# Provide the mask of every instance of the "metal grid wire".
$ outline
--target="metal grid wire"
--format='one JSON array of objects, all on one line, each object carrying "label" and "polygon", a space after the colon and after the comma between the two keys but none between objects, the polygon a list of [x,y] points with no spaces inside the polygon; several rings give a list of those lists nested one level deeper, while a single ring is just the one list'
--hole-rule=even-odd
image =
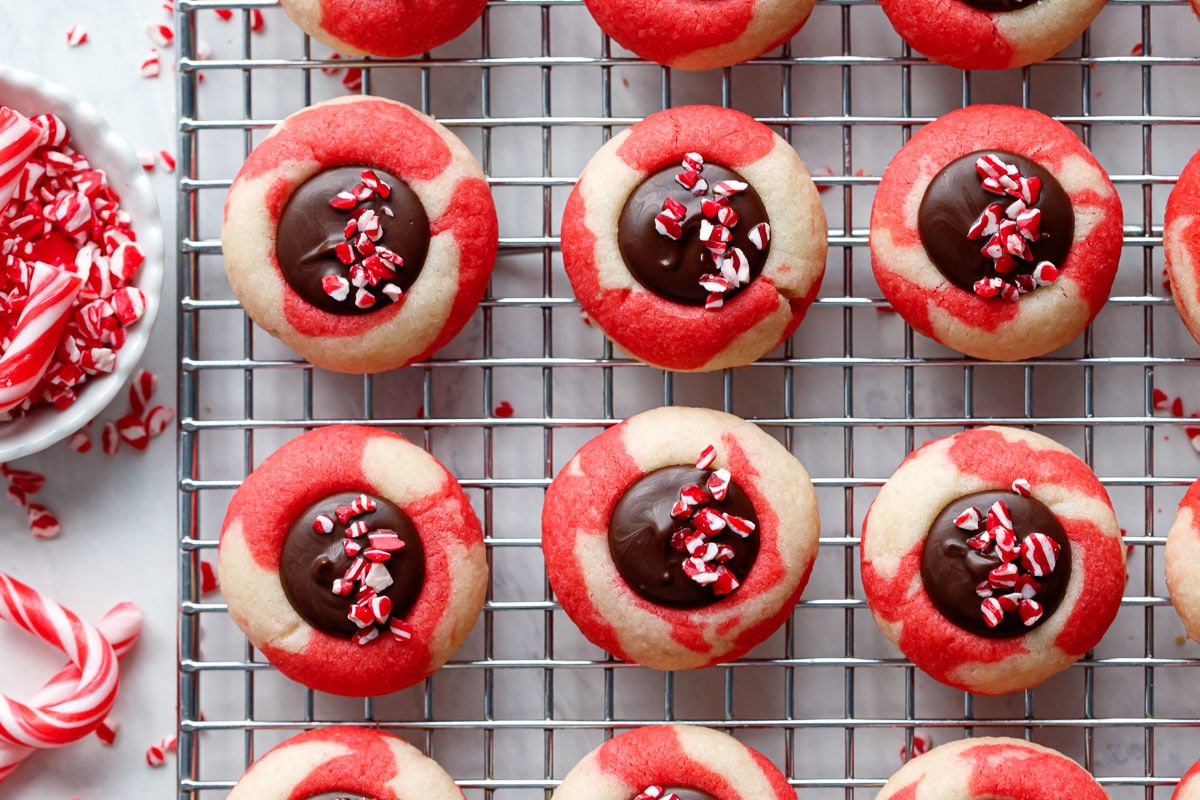
[{"label": "metal grid wire", "polygon": [[[1200,125],[1196,53],[1170,53],[1166,39],[1196,42],[1199,29],[1180,0],[1114,0],[1082,42],[1051,63],[995,75],[965,74],[929,64],[900,43],[868,0],[820,0],[809,26],[790,44],[754,64],[695,76],[640,63],[595,31],[580,0],[499,0],[448,55],[396,61],[331,61],[287,22],[271,0],[177,0],[180,87],[178,228],[179,326],[180,695],[179,798],[222,797],[253,758],[299,729],[348,722],[376,724],[403,736],[443,763],[471,798],[546,798],[578,757],[617,730],[680,719],[723,728],[767,753],[805,797],[872,797],[921,730],[939,743],[962,736],[998,733],[1033,738],[1078,758],[1117,797],[1167,798],[1175,779],[1200,752],[1200,665],[1164,595],[1160,551],[1178,498],[1197,470],[1179,417],[1154,415],[1152,390],[1185,393],[1196,354],[1161,284],[1161,209]],[[330,91],[321,67],[366,66],[362,91],[396,97],[441,117],[479,155],[501,208],[501,249],[491,290],[464,335],[432,360],[381,377],[336,376],[309,368],[252,327],[229,292],[220,262],[219,211],[234,170],[272,124]],[[392,697],[352,702],[306,691],[281,678],[235,631],[220,600],[200,597],[199,562],[213,557],[225,504],[243,476],[278,444],[315,425],[363,421],[396,429],[441,457],[459,477],[483,520],[493,577],[481,622],[460,654],[425,683]],[[720,407],[758,422],[806,462],[819,492],[824,532],[814,578],[786,628],[741,662],[693,673],[660,673],[620,664],[584,642],[554,601],[541,564],[538,525],[543,488],[576,447],[612,421],[660,403]],[[671,375],[633,363],[582,323],[559,261],[557,231],[562,205],[582,164],[612,132],[661,107],[700,100],[746,109],[793,141],[814,170],[830,216],[830,258],[822,294],[794,339],[750,368],[704,376]],[[1040,688],[1002,699],[964,695],[927,680],[884,641],[871,622],[857,575],[858,533],[868,502],[902,457],[924,440],[984,421],[1031,426],[1070,445],[1095,468],[1115,500],[1132,551],[1126,596],[1117,622],[1096,652]],[[1012,366],[971,361],[927,342],[887,311],[869,272],[866,219],[878,173],[914,128],[959,105],[989,100],[1034,105],[1074,127],[1110,170],[1126,205],[1126,241],[1120,276],[1106,311],[1079,341],[1050,356]],[[224,51],[200,59],[205,26],[215,7],[238,9]],[[266,47],[251,29],[253,10],[264,10],[279,46]],[[579,36],[592,43],[580,54],[559,46]]]}]

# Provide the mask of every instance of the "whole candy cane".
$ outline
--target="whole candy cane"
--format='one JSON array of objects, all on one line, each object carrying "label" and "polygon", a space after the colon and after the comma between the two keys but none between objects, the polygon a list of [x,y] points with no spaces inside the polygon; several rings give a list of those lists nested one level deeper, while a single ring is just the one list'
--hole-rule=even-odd
[{"label": "whole candy cane", "polygon": [[61,746],[76,741],[94,730],[109,712],[114,702],[119,681],[119,672],[113,648],[96,627],[29,587],[0,572],[0,617],[15,624],[64,652],[79,669],[79,679],[72,692],[58,701],[43,706],[21,703],[0,694],[0,741],[29,748]]},{"label": "whole candy cane", "polygon": [[10,342],[0,359],[0,413],[10,411],[25,401],[45,372],[56,350],[73,302],[83,283],[77,275],[37,261],[34,265],[30,286],[30,296],[13,329]]},{"label": "whole candy cane", "polygon": [[[142,614],[132,603],[124,602],[118,604],[108,611],[96,626],[112,646],[115,654],[119,659],[129,652],[139,636],[142,625]],[[30,702],[33,706],[44,707],[61,702],[71,696],[80,682],[80,667],[73,663],[69,663],[40,689]],[[0,740],[0,783],[25,760],[35,749]]]},{"label": "whole candy cane", "polygon": [[7,107],[0,107],[0,212],[6,207],[16,190],[23,170],[31,155],[42,142],[45,133],[40,127],[18,112]]}]

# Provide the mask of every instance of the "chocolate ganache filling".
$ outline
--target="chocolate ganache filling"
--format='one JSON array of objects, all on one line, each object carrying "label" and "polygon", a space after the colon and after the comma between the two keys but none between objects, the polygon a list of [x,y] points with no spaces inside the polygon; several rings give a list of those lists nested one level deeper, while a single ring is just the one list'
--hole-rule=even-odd
[{"label": "chocolate ganache filling", "polygon": [[[680,465],[666,467],[650,472],[632,484],[618,500],[610,518],[608,537],[610,553],[621,578],[640,596],[657,605],[681,608],[699,608],[718,601],[744,581],[757,556],[759,545],[755,508],[742,489],[730,479],[728,473]],[[718,500],[705,488],[714,475],[729,482],[727,490],[719,492],[724,499]],[[681,513],[676,507],[684,493],[696,492],[700,499]],[[738,535],[733,525],[739,526],[747,535]]]},{"label": "chocolate ganache filling", "polygon": [[[341,638],[353,638],[375,628],[385,632],[390,621],[403,619],[417,599],[425,579],[425,560],[421,541],[412,520],[395,505],[381,498],[349,492],[338,494],[315,503],[294,522],[286,535],[280,558],[279,575],[288,602],[305,621],[322,632]],[[381,600],[372,605],[373,598],[386,598],[386,603]]]},{"label": "chocolate ganache filling", "polygon": [[955,625],[988,639],[1020,636],[1050,618],[1061,603],[1071,577],[1071,545],[1059,521],[1046,505],[1034,498],[1011,492],[982,492],[961,497],[945,507],[936,518],[925,541],[921,559],[921,575],[924,588],[937,610]]},{"label": "chocolate ganache filling", "polygon": [[736,172],[719,164],[705,163],[699,154],[691,154],[682,167],[673,166],[654,173],[634,189],[620,213],[617,232],[620,254],[635,279],[652,293],[678,304],[715,308],[738,293],[761,273],[769,251],[770,231],[767,212],[757,192]]},{"label": "chocolate ganache filling", "polygon": [[[1038,164],[1022,156],[1004,151],[977,151],[951,162],[934,177],[925,193],[918,211],[918,231],[925,250],[938,271],[957,286],[985,297],[1004,296],[1008,299],[1054,281],[1069,253],[1074,235],[1074,212],[1067,193],[1051,173]],[[1001,294],[1006,286],[1013,296]]]},{"label": "chocolate ganache filling", "polygon": [[972,7],[983,11],[995,13],[1001,13],[1019,10],[1026,8],[1035,4],[1038,0],[963,0],[964,3]]},{"label": "chocolate ganache filling", "polygon": [[284,279],[304,301],[330,314],[351,315],[367,313],[395,302],[415,281],[425,261],[430,243],[429,221],[420,199],[404,181],[383,170],[361,166],[343,166],[322,171],[300,185],[286,202],[277,227],[276,256]]}]

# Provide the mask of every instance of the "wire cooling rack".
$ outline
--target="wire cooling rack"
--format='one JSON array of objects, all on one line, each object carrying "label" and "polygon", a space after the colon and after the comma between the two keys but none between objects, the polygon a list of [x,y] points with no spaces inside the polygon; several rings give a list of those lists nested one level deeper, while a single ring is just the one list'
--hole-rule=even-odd
[{"label": "wire cooling rack", "polygon": [[[902,45],[872,1],[820,0],[809,24],[790,44],[752,64],[698,75],[671,71],[636,60],[601,35],[579,0],[501,0],[462,38],[420,59],[334,62],[266,0],[179,0],[179,252],[180,798],[222,797],[253,758],[299,729],[348,722],[378,724],[412,741],[443,764],[472,798],[545,799],[578,758],[619,729],[677,719],[724,728],[769,755],[805,798],[871,798],[915,740],[999,733],[1032,738],[1079,759],[1115,797],[1168,798],[1175,780],[1200,753],[1200,650],[1185,641],[1160,577],[1164,537],[1179,498],[1200,467],[1185,430],[1197,409],[1196,347],[1180,324],[1161,280],[1161,212],[1172,183],[1200,140],[1200,26],[1182,2],[1113,0],[1083,39],[1050,63],[996,74],[967,74],[928,63]],[[219,252],[220,213],[227,187],[242,159],[276,121],[309,103],[346,92],[334,68],[364,67],[361,91],[400,99],[438,116],[473,148],[489,176],[501,217],[501,251],[489,294],[463,334],[429,362],[372,378],[313,371],[249,323],[229,291]],[[219,598],[200,596],[199,562],[212,559],[225,506],[243,476],[278,445],[309,427],[363,420],[399,431],[432,451],[459,476],[485,526],[493,577],[481,622],[452,662],[418,687],[377,700],[353,701],[307,692],[272,670],[232,625]],[[817,486],[824,531],[814,577],[786,627],[740,662],[697,672],[665,674],[617,663],[584,641],[553,600],[539,550],[540,504],[546,483],[578,446],[615,420],[665,402],[721,408],[754,420],[778,437],[807,465]],[[732,105],[764,120],[793,142],[816,176],[830,220],[830,256],[821,296],[792,340],[749,368],[702,376],[665,374],[631,362],[583,322],[562,270],[556,239],[563,202],[586,159],[615,131],[662,107],[694,102]],[[900,657],[873,626],[857,574],[858,531],[870,499],[906,453],[924,440],[985,421],[1033,427],[1071,446],[1094,467],[1110,491],[1131,545],[1130,578],[1119,619],[1093,654],[1036,690],[1001,698],[968,696],[931,682]],[[972,101],[1033,105],[1074,127],[1112,174],[1126,206],[1125,249],[1113,297],[1092,328],[1067,348],[1035,361],[1000,365],[969,361],[914,334],[885,306],[870,274],[866,225],[877,176],[916,126]],[[1183,410],[1156,411],[1154,389],[1183,398]],[[221,22],[215,8],[236,8],[232,22]]]}]

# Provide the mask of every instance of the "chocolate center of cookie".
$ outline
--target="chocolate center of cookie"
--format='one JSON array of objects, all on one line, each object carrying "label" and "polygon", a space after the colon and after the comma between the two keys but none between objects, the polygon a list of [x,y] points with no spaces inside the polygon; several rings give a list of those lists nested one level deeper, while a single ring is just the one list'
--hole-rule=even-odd
[{"label": "chocolate center of cookie", "polygon": [[394,303],[414,283],[425,261],[430,243],[429,221],[421,201],[406,183],[386,171],[360,166],[346,166],[324,170],[300,185],[286,203],[277,226],[276,254],[283,277],[301,299],[326,312],[342,315],[362,314]]},{"label": "chocolate center of cookie", "polygon": [[[736,589],[750,571],[758,552],[757,517],[752,503],[727,473],[686,466],[670,466],[648,473],[627,489],[617,502],[610,519],[608,540],[611,556],[621,577],[638,595],[655,604],[681,608],[695,608],[710,605]],[[728,486],[716,492],[707,489],[711,480]]]},{"label": "chocolate center of cookie", "polygon": [[925,541],[921,559],[921,575],[925,591],[939,612],[956,625],[972,633],[991,638],[1019,636],[1044,622],[1056,611],[1064,596],[1071,574],[1070,543],[1061,525],[1049,508],[1036,499],[1009,492],[983,492],[964,496],[947,505],[936,518]]},{"label": "chocolate center of cookie", "polygon": [[940,272],[955,285],[984,297],[1000,297],[1011,300],[1040,286],[1054,282],[1070,250],[1074,233],[1074,215],[1069,196],[1050,172],[1023,156],[1001,151],[979,151],[954,160],[933,178],[922,200],[917,219],[919,234],[926,253]]},{"label": "chocolate center of cookie", "polygon": [[965,4],[977,9],[988,12],[999,13],[1014,11],[1026,8],[1035,4],[1038,0],[962,0]]},{"label": "chocolate center of cookie", "polygon": [[422,543],[410,518],[394,504],[377,497],[343,492],[314,504],[293,523],[286,536],[280,558],[280,578],[287,599],[299,615],[314,628],[332,636],[368,642],[376,631],[404,638],[403,631],[392,630],[412,608],[425,580],[425,562]]},{"label": "chocolate center of cookie", "polygon": [[634,189],[620,215],[617,233],[622,258],[636,280],[656,295],[680,304],[715,308],[736,294],[761,273],[769,251],[770,229],[766,210],[757,192],[736,172],[719,164],[705,163],[699,154],[690,154],[683,164],[657,171]]}]

